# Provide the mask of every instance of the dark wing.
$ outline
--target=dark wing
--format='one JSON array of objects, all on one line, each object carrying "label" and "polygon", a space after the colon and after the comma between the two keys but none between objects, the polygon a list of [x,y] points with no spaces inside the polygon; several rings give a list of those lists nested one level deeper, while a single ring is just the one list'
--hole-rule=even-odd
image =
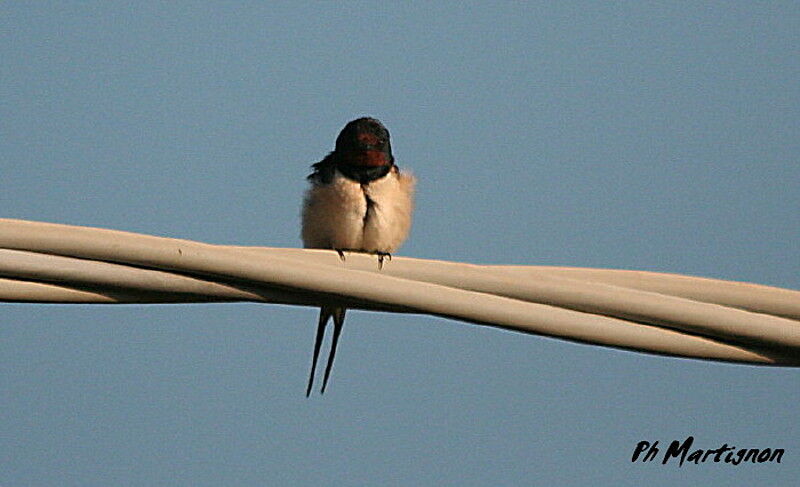
[{"label": "dark wing", "polygon": [[335,153],[331,152],[321,161],[316,163],[311,166],[313,171],[307,178],[309,181],[324,184],[329,184],[333,179],[335,168]]}]

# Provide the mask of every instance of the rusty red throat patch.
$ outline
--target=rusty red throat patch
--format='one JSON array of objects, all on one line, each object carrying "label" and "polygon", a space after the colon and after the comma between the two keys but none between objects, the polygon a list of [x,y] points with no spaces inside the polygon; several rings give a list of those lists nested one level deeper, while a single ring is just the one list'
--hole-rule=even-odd
[{"label": "rusty red throat patch", "polygon": [[390,165],[390,161],[388,156],[385,152],[376,150],[367,150],[365,151],[359,151],[347,153],[344,158],[349,164],[361,166],[376,167],[381,166]]}]

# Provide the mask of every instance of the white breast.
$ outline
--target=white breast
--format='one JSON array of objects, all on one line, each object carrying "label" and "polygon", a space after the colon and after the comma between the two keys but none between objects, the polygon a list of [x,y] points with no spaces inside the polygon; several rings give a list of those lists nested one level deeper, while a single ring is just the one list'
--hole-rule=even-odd
[{"label": "white breast", "polygon": [[306,248],[348,249],[370,252],[394,252],[406,238],[410,229],[413,209],[414,176],[394,170],[382,178],[363,185],[348,179],[337,172],[330,184],[313,183],[307,192],[302,214],[302,238]]},{"label": "white breast", "polygon": [[364,226],[362,249],[366,251],[377,252],[394,252],[401,245],[408,235],[411,226],[413,206],[413,194],[414,178],[410,174],[391,172],[385,177],[372,182],[364,187],[364,192],[368,202],[368,210]]}]

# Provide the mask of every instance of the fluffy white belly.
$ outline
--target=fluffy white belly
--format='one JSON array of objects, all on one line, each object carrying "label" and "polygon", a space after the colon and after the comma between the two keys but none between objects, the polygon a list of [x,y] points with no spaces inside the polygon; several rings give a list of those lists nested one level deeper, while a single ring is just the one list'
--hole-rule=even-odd
[{"label": "fluffy white belly", "polygon": [[392,171],[384,177],[364,185],[346,178],[337,172],[330,184],[312,184],[306,195],[302,216],[302,238],[306,248],[348,249],[370,252],[394,252],[406,238],[410,229],[413,206],[413,194],[414,178],[409,174]]}]

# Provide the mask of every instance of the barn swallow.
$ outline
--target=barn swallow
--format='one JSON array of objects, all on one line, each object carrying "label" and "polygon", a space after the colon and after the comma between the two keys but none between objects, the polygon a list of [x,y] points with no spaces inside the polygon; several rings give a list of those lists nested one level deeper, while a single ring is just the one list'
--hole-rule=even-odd
[{"label": "barn swallow", "polygon": [[[378,119],[364,117],[349,122],[338,135],[334,150],[321,161],[312,165],[313,172],[307,177],[310,184],[305,196],[302,212],[302,238],[305,248],[332,249],[344,260],[345,252],[363,252],[377,255],[379,270],[407,237],[411,226],[415,178],[409,172],[400,172],[392,154],[389,132]],[[345,307],[323,305],[320,312],[311,371],[306,396],[310,396],[321,344],[328,321],[333,316],[334,328],[330,352],[321,390],[324,394],[334,359],[339,336],[344,323]]]}]

